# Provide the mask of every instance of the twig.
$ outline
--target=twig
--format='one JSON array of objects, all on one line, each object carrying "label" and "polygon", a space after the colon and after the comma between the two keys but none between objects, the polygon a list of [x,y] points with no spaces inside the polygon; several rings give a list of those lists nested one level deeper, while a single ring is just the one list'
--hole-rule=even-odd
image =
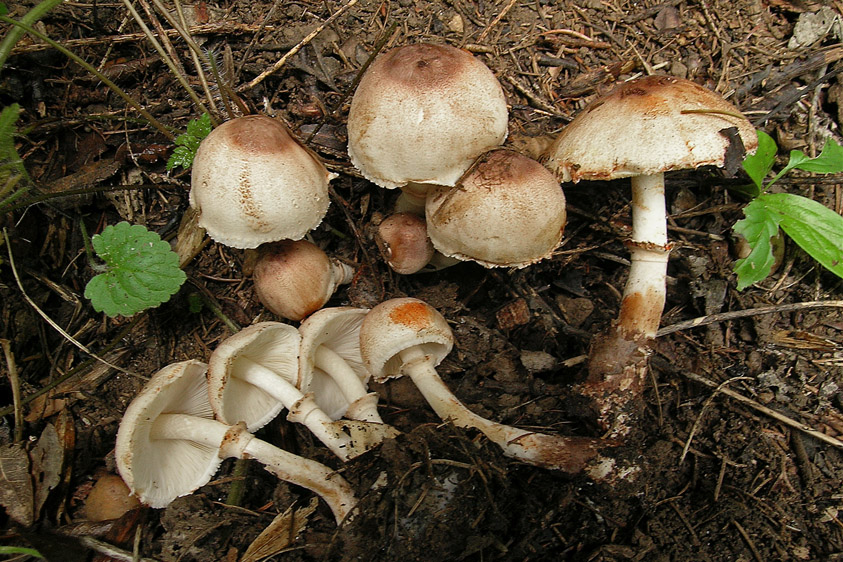
[{"label": "twig", "polygon": [[843,442],[831,436],[825,434],[786,416],[732,390],[727,388],[723,388],[715,382],[695,373],[685,370],[676,371],[683,376],[694,381],[714,389],[745,404],[770,417],[788,426],[799,430],[817,439],[834,446],[843,449]]},{"label": "twig", "polygon": [[721,313],[705,316],[681,322],[659,329],[655,337],[660,337],[687,329],[704,326],[715,323],[768,314],[793,312],[794,311],[819,308],[843,308],[843,299],[833,301],[811,301],[779,305]]},{"label": "twig", "polygon": [[135,377],[140,377],[138,374],[113,364],[90,351],[85,345],[78,341],[69,334],[54,321],[44,312],[36,304],[28,295],[24,289],[16,267],[7,230],[4,228],[3,233],[8,252],[9,264],[18,287],[25,300],[45,321],[65,338],[82,351],[111,368],[128,375]]},{"label": "twig", "polygon": [[0,339],[0,347],[2,347],[7,365],[9,375],[9,379],[12,391],[14,412],[14,422],[15,426],[14,433],[14,439],[15,443],[20,443],[23,438],[23,421],[21,400],[20,393],[20,382],[14,357],[9,340],[5,339]]},{"label": "twig", "polygon": [[491,30],[494,27],[499,23],[514,6],[518,0],[510,0],[506,7],[494,18],[492,22],[488,24],[476,41],[478,43],[482,43],[483,40]]},{"label": "twig", "polygon": [[113,559],[123,562],[157,562],[156,558],[136,557],[135,554],[89,536],[83,536],[78,539],[84,546],[88,548]]},{"label": "twig", "polygon": [[271,67],[263,72],[251,81],[237,88],[238,92],[250,90],[262,82],[262,81],[282,68],[289,58],[299,52],[302,48],[308,44],[322,31],[352,7],[360,0],[349,0],[346,4],[317,27],[284,55]]},{"label": "twig", "polygon": [[678,463],[680,465],[683,463],[686,456],[690,449],[693,438],[698,428],[703,415],[714,399],[719,391],[721,391],[726,385],[739,380],[748,380],[748,377],[735,377],[725,381],[718,385],[714,392],[705,400],[700,411],[695,420],[690,431]]}]

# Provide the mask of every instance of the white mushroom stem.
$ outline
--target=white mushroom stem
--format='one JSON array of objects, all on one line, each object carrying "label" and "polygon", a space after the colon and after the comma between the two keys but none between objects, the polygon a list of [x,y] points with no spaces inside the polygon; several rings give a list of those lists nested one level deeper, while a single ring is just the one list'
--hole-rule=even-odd
[{"label": "white mushroom stem", "polygon": [[335,454],[344,461],[348,460],[353,447],[349,436],[338,431],[329,416],[318,407],[312,399],[308,401],[305,394],[285,379],[266,367],[247,358],[243,357],[237,361],[242,366],[238,374],[238,378],[259,388],[283,404],[290,412],[288,420],[304,425],[324,444]]},{"label": "white mushroom stem", "polygon": [[597,456],[598,450],[611,444],[588,438],[554,436],[521,429],[491,421],[472,412],[454,396],[439,376],[430,357],[426,354],[421,346],[414,346],[400,352],[399,356],[403,363],[402,372],[409,376],[438,416],[444,420],[449,420],[458,427],[477,429],[502,449],[505,455],[545,468],[557,469],[572,473],[580,472],[592,460]]},{"label": "white mushroom stem", "polygon": [[149,435],[153,439],[188,440],[213,448],[220,448],[220,458],[254,458],[263,464],[267,470],[279,478],[312,491],[322,497],[330,507],[338,524],[344,522],[357,502],[354,492],[346,481],[328,467],[317,462],[295,455],[256,438],[241,425],[229,426],[219,421],[186,414],[160,414],[154,422]]},{"label": "white mushroom stem", "polygon": [[325,345],[319,345],[314,354],[314,361],[315,367],[321,370],[332,378],[349,404],[358,404],[354,410],[352,419],[377,423],[384,423],[377,409],[377,399],[375,394],[375,400],[363,399],[370,394],[366,386],[341,356]]},{"label": "white mushroom stem", "polygon": [[658,329],[665,302],[667,265],[670,251],[667,236],[663,173],[650,175],[634,176],[632,180],[632,237],[630,241],[631,265],[618,319],[608,331],[595,337],[589,354],[588,377],[580,387],[581,394],[591,399],[600,424],[613,437],[622,437],[630,432],[635,399],[642,391],[650,345]]},{"label": "white mushroom stem", "polygon": [[636,339],[640,336],[649,339],[654,338],[658,329],[665,301],[667,264],[669,255],[663,173],[632,177],[632,211],[631,266],[623,297],[623,301],[617,327],[628,334],[627,339]]}]

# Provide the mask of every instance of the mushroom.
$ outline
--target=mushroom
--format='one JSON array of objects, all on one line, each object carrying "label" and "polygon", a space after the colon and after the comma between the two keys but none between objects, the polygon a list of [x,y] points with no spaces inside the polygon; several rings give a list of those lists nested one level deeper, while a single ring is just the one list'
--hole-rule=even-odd
[{"label": "mushroom", "polygon": [[545,163],[562,181],[603,180],[630,177],[632,189],[632,235],[628,244],[631,254],[631,266],[618,317],[611,329],[593,340],[589,358],[589,375],[582,392],[594,399],[601,422],[607,428],[616,424],[607,419],[613,416],[619,423],[612,431],[619,435],[628,431],[626,405],[640,395],[650,341],[655,337],[665,302],[666,267],[671,246],[667,238],[664,186],[664,173],[668,171],[739,162],[746,150],[753,151],[757,146],[757,137],[751,124],[735,107],[713,92],[691,81],[667,76],[648,76],[622,84],[607,95],[593,102],[565,128],[549,149]]},{"label": "mushroom", "polygon": [[87,520],[97,522],[116,519],[140,505],[138,499],[131,495],[131,491],[120,476],[113,474],[105,474],[98,479],[91,489],[85,501],[85,513]]},{"label": "mushroom", "polygon": [[329,173],[318,158],[295,139],[282,122],[266,116],[254,115],[233,119],[217,127],[201,142],[192,166],[190,203],[199,213],[198,223],[215,241],[237,248],[254,248],[263,243],[286,239],[298,240],[320,224],[329,207],[328,182],[335,176]]},{"label": "mushroom", "polygon": [[347,482],[327,466],[290,453],[254,437],[243,424],[229,425],[213,419],[213,412],[209,403],[205,364],[194,359],[167,366],[152,377],[126,410],[118,431],[116,445],[116,460],[122,478],[140,500],[154,508],[165,507],[176,498],[190,493],[207,483],[225,458],[254,458],[263,464],[267,470],[282,479],[315,492],[323,498],[331,509],[338,524],[344,521],[357,502],[353,491]]},{"label": "mushroom", "polygon": [[404,212],[399,212],[386,217],[378,226],[375,240],[381,252],[391,269],[397,273],[404,275],[416,273],[425,268],[433,256],[435,251],[427,233],[427,226],[424,218],[414,213]]},{"label": "mushroom", "polygon": [[450,351],[453,345],[453,335],[442,315],[425,302],[411,298],[398,298],[383,302],[372,309],[365,317],[360,332],[360,347],[363,360],[377,382],[408,375],[438,416],[460,427],[477,429],[500,447],[506,455],[537,466],[576,473],[605,460],[599,454],[600,449],[613,444],[589,438],[554,436],[516,428],[491,421],[472,412],[453,395],[434,369]]},{"label": "mushroom", "polygon": [[348,150],[351,161],[364,177],[384,188],[402,188],[404,195],[399,201],[399,210],[423,213],[425,195],[429,184],[452,186],[479,154],[502,143],[506,139],[508,112],[502,88],[491,70],[468,52],[449,46],[422,43],[395,48],[379,56],[364,74],[353,96],[348,117]]},{"label": "mushroom", "polygon": [[327,256],[318,246],[306,240],[285,240],[263,245],[259,250],[253,273],[254,288],[261,303],[273,313],[283,318],[298,321],[311,314],[325,305],[340,285],[351,282],[354,272],[351,267]]},{"label": "mushroom", "polygon": [[358,453],[350,439],[317,404],[312,393],[304,393],[297,388],[301,336],[293,326],[276,322],[261,322],[245,328],[222,342],[211,355],[208,366],[208,374],[210,403],[218,419],[227,424],[243,422],[250,431],[255,431],[273,419],[286,407],[289,411],[287,418],[291,422],[303,424],[323,443],[344,462]]},{"label": "mushroom", "polygon": [[298,386],[303,392],[312,392],[320,408],[335,420],[344,416],[356,420],[384,423],[377,410],[378,394],[368,392],[366,385],[371,375],[363,364],[359,346],[359,330],[368,309],[345,307],[321,309],[307,318],[299,327],[301,337]]},{"label": "mushroom", "polygon": [[436,186],[432,189],[426,200],[426,212],[428,233],[435,248],[444,255],[462,260],[473,260],[486,267],[525,267],[549,256],[560,243],[566,222],[565,196],[553,174],[536,161],[511,150],[496,149],[483,154],[453,187]]}]

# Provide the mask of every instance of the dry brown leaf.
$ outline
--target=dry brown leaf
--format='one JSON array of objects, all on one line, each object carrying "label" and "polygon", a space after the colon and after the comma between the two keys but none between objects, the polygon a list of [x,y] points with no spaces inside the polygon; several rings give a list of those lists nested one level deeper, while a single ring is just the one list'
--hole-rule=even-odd
[{"label": "dry brown leaf", "polygon": [[310,516],[315,510],[318,504],[318,498],[312,498],[309,504],[305,507],[295,510],[291,508],[275,517],[272,521],[249,546],[239,562],[255,562],[279,553],[288,548],[305,528]]},{"label": "dry brown leaf", "polygon": [[32,477],[34,485],[34,493],[33,514],[39,514],[50,493],[61,481],[61,471],[65,452],[56,429],[52,424],[48,424],[44,429],[35,446],[30,453]]},{"label": "dry brown leaf", "polygon": [[30,462],[26,451],[22,446],[13,444],[0,448],[0,504],[5,507],[9,517],[25,527],[31,526],[34,522],[33,493],[29,470]]}]

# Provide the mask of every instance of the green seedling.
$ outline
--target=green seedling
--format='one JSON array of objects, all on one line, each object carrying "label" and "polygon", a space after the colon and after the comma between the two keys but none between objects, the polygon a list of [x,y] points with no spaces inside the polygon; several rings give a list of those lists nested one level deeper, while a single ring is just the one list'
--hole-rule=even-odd
[{"label": "green seedling", "polygon": [[204,113],[200,118],[192,120],[188,123],[187,132],[178,136],[175,140],[176,148],[168,160],[166,167],[168,171],[172,170],[179,165],[186,170],[191,167],[197,151],[201,142],[210,132],[212,127],[209,113]]},{"label": "green seedling", "polygon": [[819,156],[812,158],[797,150],[791,151],[788,164],[765,185],[764,181],[773,168],[778,148],[774,140],[765,133],[758,131],[759,146],[755,154],[746,156],[742,166],[754,183],[741,191],[754,199],[744,208],[745,218],[734,224],[734,231],[745,238],[751,249],[748,256],[736,262],[734,270],[738,277],[737,289],[741,290],[764,279],[769,275],[775,259],[771,240],[781,229],[807,253],[827,269],[838,276],[843,278],[843,217],[819,203],[800,195],[785,193],[767,193],[770,187],[784,175],[794,169],[824,174],[843,172],[843,148],[830,138],[826,142]]},{"label": "green seedling", "polygon": [[177,292],[186,279],[186,275],[179,267],[179,256],[172,251],[169,244],[141,225],[131,225],[125,221],[116,225],[106,227],[101,234],[94,236],[91,240],[94,250],[106,265],[95,265],[94,269],[102,271],[87,283],[84,295],[91,301],[96,311],[103,312],[109,316],[131,316],[141,311],[160,305]]}]

